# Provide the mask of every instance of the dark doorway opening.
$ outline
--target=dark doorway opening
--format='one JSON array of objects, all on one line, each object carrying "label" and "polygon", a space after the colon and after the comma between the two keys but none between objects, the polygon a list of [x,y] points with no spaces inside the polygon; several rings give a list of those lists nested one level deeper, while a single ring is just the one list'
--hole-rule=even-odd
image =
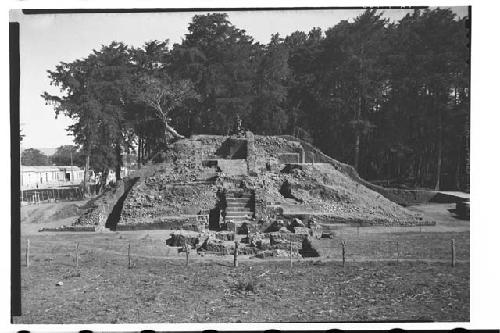
[{"label": "dark doorway opening", "polygon": [[220,209],[219,207],[215,207],[209,211],[209,230],[219,230],[220,228]]}]

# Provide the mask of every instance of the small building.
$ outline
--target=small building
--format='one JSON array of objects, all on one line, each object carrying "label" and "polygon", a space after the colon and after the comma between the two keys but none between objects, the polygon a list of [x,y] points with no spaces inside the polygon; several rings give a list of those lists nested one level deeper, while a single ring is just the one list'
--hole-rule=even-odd
[{"label": "small building", "polygon": [[45,187],[49,185],[61,185],[65,183],[72,183],[77,184],[84,180],[84,171],[76,166],[21,166],[21,188],[28,188]]}]

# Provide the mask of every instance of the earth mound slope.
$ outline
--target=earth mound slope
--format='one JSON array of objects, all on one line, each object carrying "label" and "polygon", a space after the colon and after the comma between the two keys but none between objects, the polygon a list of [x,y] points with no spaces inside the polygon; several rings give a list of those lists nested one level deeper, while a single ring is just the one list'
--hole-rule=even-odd
[{"label": "earth mound slope", "polygon": [[408,210],[385,197],[382,193],[361,178],[353,168],[326,155],[310,144],[291,137],[269,136],[256,136],[248,132],[245,136],[196,136],[181,140],[171,145],[148,165],[143,167],[140,177],[123,199],[120,223],[152,223],[174,217],[204,215],[224,219],[225,205],[225,194],[239,189],[252,193],[254,202],[253,215],[255,221],[286,218],[292,215],[320,216],[323,222],[342,223],[359,222],[375,225],[413,225],[422,223],[421,216]]}]

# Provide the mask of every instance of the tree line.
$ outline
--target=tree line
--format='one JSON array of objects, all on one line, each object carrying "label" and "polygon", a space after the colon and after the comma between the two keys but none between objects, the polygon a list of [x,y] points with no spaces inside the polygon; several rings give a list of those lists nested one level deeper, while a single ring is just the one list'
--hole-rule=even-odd
[{"label": "tree line", "polygon": [[34,148],[29,148],[22,151],[21,156],[21,165],[28,166],[68,166],[72,165],[81,167],[85,167],[85,156],[79,151],[78,146],[70,145],[64,145],[57,148],[53,155],[48,155],[44,153],[38,149]]},{"label": "tree line", "polygon": [[54,106],[56,116],[63,113],[75,121],[69,128],[86,161],[86,165],[106,174],[110,168],[115,168],[118,178],[123,154],[134,149],[141,164],[171,140],[198,133],[226,135],[231,131],[237,118],[241,118],[244,126],[255,133],[269,135],[292,134],[312,143],[334,158],[353,165],[362,177],[372,180],[382,179],[406,186],[468,190],[470,60],[468,18],[458,18],[449,9],[415,10],[397,22],[390,22],[374,9],[369,9],[351,21],[343,21],[324,31],[316,27],[308,32],[296,31],[287,36],[272,35],[269,44],[257,43],[246,31],[232,25],[226,13],[194,15],[182,42],[170,46],[168,41],[150,41],[138,48],[115,42],[92,51],[87,57],[67,63],[63,62],[48,72],[51,83],[61,89],[59,94],[43,93],[46,103]]}]

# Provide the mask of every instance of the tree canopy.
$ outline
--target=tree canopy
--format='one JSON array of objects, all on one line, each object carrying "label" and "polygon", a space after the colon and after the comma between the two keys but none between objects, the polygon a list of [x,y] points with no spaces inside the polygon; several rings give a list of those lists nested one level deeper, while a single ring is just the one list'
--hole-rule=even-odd
[{"label": "tree canopy", "polygon": [[21,165],[28,166],[45,166],[50,165],[48,156],[41,152],[40,150],[32,148],[29,148],[22,151],[21,156]]},{"label": "tree canopy", "polygon": [[361,176],[373,180],[388,180],[411,186],[457,189],[468,189],[469,109],[470,75],[467,18],[458,19],[449,9],[413,10],[398,22],[389,22],[376,10],[368,9],[352,21],[343,21],[323,31],[317,27],[308,32],[296,31],[287,36],[272,35],[267,45],[258,44],[245,30],[237,28],[231,23],[227,14],[219,13],[194,16],[182,41],[170,47],[168,41],[150,41],[137,49],[116,41],[93,51],[86,57],[69,63],[61,63],[48,73],[52,83],[61,89],[59,94],[42,94],[47,103],[53,104],[56,115],[63,113],[75,121],[68,129],[75,137],[75,143],[84,156],[89,156],[91,167],[103,171],[112,168],[119,170],[122,153],[137,149],[139,163],[146,161],[168,141],[197,133],[228,134],[237,118],[241,118],[245,127],[258,134],[274,135],[291,134],[312,142],[330,156],[355,166]]}]

